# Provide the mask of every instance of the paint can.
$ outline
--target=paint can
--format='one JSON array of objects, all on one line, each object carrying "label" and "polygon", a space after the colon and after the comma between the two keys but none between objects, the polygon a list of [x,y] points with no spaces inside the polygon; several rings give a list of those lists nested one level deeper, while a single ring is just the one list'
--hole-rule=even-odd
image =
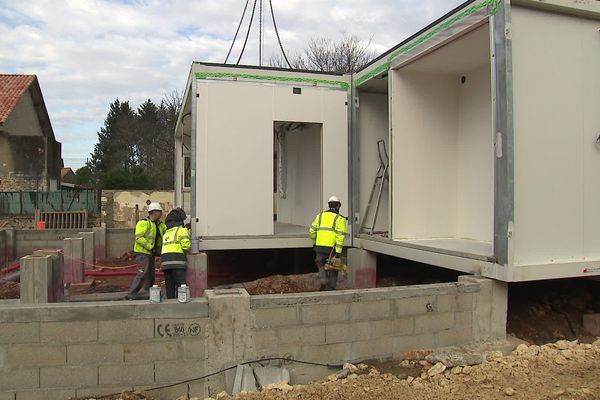
[{"label": "paint can", "polygon": [[150,288],[149,293],[149,298],[151,303],[161,303],[162,301],[162,292],[159,286],[158,285],[154,285]]},{"label": "paint can", "polygon": [[178,289],[177,291],[178,297],[178,301],[181,303],[186,303],[190,301],[190,289],[186,284],[182,284]]}]

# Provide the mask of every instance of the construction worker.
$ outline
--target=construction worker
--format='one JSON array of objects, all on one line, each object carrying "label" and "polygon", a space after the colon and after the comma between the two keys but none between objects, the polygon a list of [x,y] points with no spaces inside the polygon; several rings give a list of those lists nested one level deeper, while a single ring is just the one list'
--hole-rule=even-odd
[{"label": "construction worker", "polygon": [[310,236],[314,243],[314,250],[316,254],[315,262],[318,268],[320,284],[320,290],[335,290],[337,283],[338,271],[334,270],[325,270],[325,265],[328,260],[333,257],[340,257],[343,249],[343,245],[345,238],[347,221],[345,217],[339,214],[341,203],[338,197],[332,195],[328,201],[329,210],[318,214],[314,220],[309,230]]},{"label": "construction worker", "polygon": [[191,243],[188,228],[184,225],[186,217],[185,213],[181,208],[177,208],[168,214],[165,221],[167,229],[163,237],[162,252],[161,258],[162,262],[162,270],[165,275],[166,294],[168,299],[177,298],[177,288],[186,282],[187,259],[185,253],[191,247]]},{"label": "construction worker", "polygon": [[163,211],[161,205],[156,202],[151,202],[148,206],[148,217],[137,222],[135,230],[135,234],[134,251],[136,263],[142,266],[133,281],[128,294],[125,298],[130,300],[134,300],[138,298],[138,293],[142,287],[147,291],[154,284],[155,276],[155,266],[154,257],[161,255],[162,238],[166,229],[166,225],[160,221]]}]

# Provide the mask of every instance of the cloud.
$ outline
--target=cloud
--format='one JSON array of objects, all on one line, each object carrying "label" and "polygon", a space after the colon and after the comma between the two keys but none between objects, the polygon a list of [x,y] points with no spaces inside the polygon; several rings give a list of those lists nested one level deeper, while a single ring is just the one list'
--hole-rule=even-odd
[{"label": "cloud", "polygon": [[[37,73],[56,136],[63,144],[63,154],[67,158],[86,158],[93,149],[97,132],[102,125],[110,103],[116,98],[130,100],[135,107],[148,98],[158,101],[167,93],[183,89],[192,61],[223,62],[243,9],[244,0],[159,1],[39,0],[20,1],[0,0],[0,73]],[[273,5],[283,43],[289,53],[299,52],[310,37],[324,37],[339,38],[343,33],[354,34],[367,41],[371,38],[373,50],[383,52],[459,4],[460,0],[344,0],[313,0],[309,2],[297,0],[274,0]],[[265,60],[279,51],[269,13],[265,9]],[[242,63],[258,64],[257,33],[252,32]],[[232,52],[232,58],[237,59],[241,43]],[[243,28],[239,36],[246,36]]]}]

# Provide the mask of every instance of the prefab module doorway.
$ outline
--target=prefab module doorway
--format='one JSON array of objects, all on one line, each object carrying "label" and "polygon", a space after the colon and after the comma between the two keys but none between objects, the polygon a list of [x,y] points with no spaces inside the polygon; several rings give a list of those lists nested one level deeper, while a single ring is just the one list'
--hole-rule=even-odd
[{"label": "prefab module doorway", "polygon": [[274,233],[278,235],[306,233],[316,213],[321,209],[322,199],[322,139],[323,123],[318,123],[287,121],[275,121],[273,125],[274,143],[274,172],[273,176],[274,184]]}]

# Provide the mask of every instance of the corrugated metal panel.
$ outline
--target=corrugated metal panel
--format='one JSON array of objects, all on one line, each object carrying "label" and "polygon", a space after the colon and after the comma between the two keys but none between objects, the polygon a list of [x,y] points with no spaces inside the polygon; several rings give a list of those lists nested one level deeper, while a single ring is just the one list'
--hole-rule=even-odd
[{"label": "corrugated metal panel", "polygon": [[52,192],[0,192],[0,215],[34,215],[36,210],[45,211],[78,211],[85,210],[89,212],[99,212],[100,196],[99,191],[95,190],[63,190]]}]

